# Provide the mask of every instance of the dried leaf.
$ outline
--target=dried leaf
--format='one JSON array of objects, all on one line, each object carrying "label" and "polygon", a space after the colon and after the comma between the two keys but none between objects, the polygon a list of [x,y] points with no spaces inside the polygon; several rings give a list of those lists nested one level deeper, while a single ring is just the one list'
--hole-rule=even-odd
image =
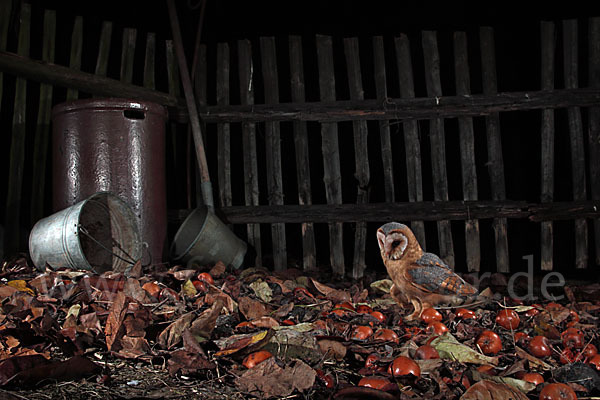
[{"label": "dried leaf", "polygon": [[258,328],[275,328],[280,326],[278,322],[273,318],[271,317],[264,316],[257,319],[250,321],[252,325]]},{"label": "dried leaf", "polygon": [[99,334],[102,330],[102,328],[96,312],[85,314],[80,316],[80,323],[82,327],[91,331],[95,333],[95,334]]},{"label": "dried leaf", "polygon": [[198,292],[191,280],[188,279],[188,280],[183,283],[185,284],[182,284],[182,288],[181,291],[185,296],[190,297],[195,297]]},{"label": "dried leaf", "polygon": [[293,302],[289,302],[289,303],[283,305],[273,312],[272,315],[275,318],[283,318],[287,316],[293,309],[294,308],[294,304]]},{"label": "dried leaf", "polygon": [[74,327],[77,325],[77,320],[81,309],[81,305],[79,304],[73,304],[69,309],[66,316],[65,321],[63,324],[63,328],[67,328]]},{"label": "dried leaf", "polygon": [[20,345],[20,341],[14,337],[12,336],[8,336],[5,338],[5,342],[9,349],[12,349]]},{"label": "dried leaf", "polygon": [[467,363],[498,365],[498,357],[491,357],[481,354],[469,347],[460,343],[450,334],[446,332],[446,334],[433,340],[431,344],[438,352],[441,358]]},{"label": "dried leaf", "polygon": [[15,293],[16,292],[19,290],[14,287],[6,285],[2,285],[4,286],[0,286],[0,300],[2,300],[9,297]]},{"label": "dried leaf", "polygon": [[200,345],[198,341],[190,331],[189,329],[185,330],[182,336],[183,342],[183,346],[186,351],[196,353],[201,355],[206,358],[206,354],[204,350]]},{"label": "dried leaf", "polygon": [[502,383],[498,383],[487,380],[483,380],[472,385],[461,397],[460,400],[505,400],[509,399],[516,400],[528,400],[528,397],[524,394],[508,385]]},{"label": "dried leaf", "polygon": [[318,341],[318,345],[321,352],[322,352],[326,359],[334,359],[340,362],[345,357],[347,352],[347,348],[340,342],[332,340],[324,339]]},{"label": "dried leaf", "polygon": [[269,313],[266,307],[260,302],[252,299],[248,297],[244,296],[239,299],[238,307],[240,311],[248,321],[249,320],[257,319],[268,314]]},{"label": "dried leaf", "polygon": [[335,303],[352,302],[352,297],[348,292],[341,290],[335,289],[320,283],[314,279],[311,278],[312,283],[314,284],[315,288],[329,299]]},{"label": "dried leaf", "polygon": [[196,276],[197,275],[197,271],[193,269],[188,269],[184,270],[181,270],[173,272],[173,277],[178,280],[181,281],[185,281],[190,279]]},{"label": "dried leaf", "polygon": [[198,339],[198,337],[209,339],[216,325],[216,321],[223,308],[225,302],[223,298],[219,296],[213,304],[210,309],[205,310],[195,321],[191,325],[190,330],[193,335]]},{"label": "dried leaf", "polygon": [[51,273],[47,273],[39,275],[33,279],[29,281],[29,286],[35,289],[38,293],[43,294],[47,294],[50,290],[50,289],[54,287],[58,279],[58,275],[54,272],[49,272]]},{"label": "dried leaf", "polygon": [[278,330],[292,330],[298,332],[308,332],[314,330],[315,328],[314,324],[309,322],[303,322],[305,323],[301,323],[290,326],[280,326],[273,329]]},{"label": "dried leaf", "polygon": [[146,291],[142,287],[139,281],[133,278],[129,278],[125,283],[123,290],[124,294],[132,298],[138,302],[142,304],[148,304],[153,302]]},{"label": "dried leaf", "polygon": [[583,386],[587,392],[595,392],[600,391],[600,377],[594,367],[587,363],[579,362],[578,362],[565,365],[552,371],[552,378],[557,382],[565,383],[570,385],[574,383]]},{"label": "dried leaf", "polygon": [[118,354],[127,358],[138,358],[145,355],[150,351],[150,347],[146,339],[142,337],[138,337],[124,336],[121,340],[122,347],[119,351]]},{"label": "dried leaf", "polygon": [[213,278],[218,278],[222,276],[224,274],[226,270],[226,266],[222,261],[218,261],[210,270],[209,273]]},{"label": "dried leaf", "polygon": [[168,366],[169,374],[172,376],[179,372],[187,375],[195,373],[199,370],[212,369],[216,368],[216,364],[210,362],[202,355],[195,352],[190,352],[183,350],[178,350],[171,353],[171,356],[168,362]]},{"label": "dried leaf", "polygon": [[443,364],[443,360],[441,359],[426,359],[424,360],[415,360],[415,361],[419,366],[422,374],[431,373],[431,372],[439,369]]},{"label": "dried leaf", "polygon": [[212,305],[217,297],[223,297],[226,301],[224,306],[228,311],[230,313],[234,313],[238,308],[238,303],[228,294],[212,285],[209,285],[209,292],[205,295],[204,302],[208,305]]},{"label": "dried leaf", "polygon": [[105,328],[106,343],[108,351],[118,351],[118,348],[113,348],[113,346],[118,347],[118,340],[124,335],[125,331],[124,327],[122,325],[130,300],[123,292],[119,292],[116,296],[108,316]]},{"label": "dried leaf", "polygon": [[530,368],[535,369],[540,368],[544,370],[548,370],[552,369],[552,366],[546,363],[540,359],[530,354],[517,346],[515,346],[515,351],[518,356],[522,358],[528,360]]},{"label": "dried leaf", "polygon": [[27,293],[31,295],[35,294],[33,290],[31,288],[27,287],[27,284],[25,280],[12,280],[7,283],[7,285],[13,287],[19,291]]},{"label": "dried leaf", "polygon": [[302,392],[313,387],[316,376],[316,372],[310,366],[299,360],[293,362],[289,365],[287,365],[282,368],[277,365],[276,360],[272,357],[245,372],[244,374],[235,381],[236,386],[245,392],[262,397],[283,397],[288,396],[295,390]]},{"label": "dried leaf", "polygon": [[139,279],[143,274],[143,269],[141,260],[138,260],[132,267],[125,271],[125,275],[130,278],[132,278]]},{"label": "dried leaf", "polygon": [[185,330],[188,329],[195,316],[196,315],[192,312],[185,314],[173,322],[159,334],[157,341],[158,345],[165,349],[170,349],[179,343],[181,340],[182,335]]},{"label": "dried leaf", "polygon": [[130,337],[144,337],[146,332],[145,331],[149,324],[148,320],[140,315],[142,313],[138,313],[138,315],[135,315],[127,314],[123,322],[125,329],[126,335]]},{"label": "dried leaf", "polygon": [[560,333],[556,327],[552,324],[547,322],[544,318],[545,316],[549,317],[549,313],[545,312],[538,314],[535,318],[536,323],[534,327],[534,332],[535,330],[536,335],[545,336],[549,339],[560,339]]},{"label": "dried leaf", "polygon": [[382,279],[384,280],[380,280],[370,283],[370,287],[384,293],[389,293],[393,284],[393,282],[389,279]]},{"label": "dried leaf", "polygon": [[256,296],[261,300],[266,303],[271,302],[273,293],[267,282],[259,279],[249,285],[253,290]]},{"label": "dried leaf", "polygon": [[247,347],[260,342],[264,340],[268,339],[269,330],[266,330],[256,333],[236,335],[231,336],[222,340],[215,340],[215,344],[220,347],[220,350],[215,353],[215,357],[224,356],[233,354]]},{"label": "dried leaf", "polygon": [[282,359],[294,359],[298,358],[310,363],[318,362],[322,358],[322,354],[320,350],[315,337],[311,334],[294,330],[293,327],[287,327],[283,329],[276,330],[275,333],[264,347],[264,349],[269,351],[274,355]]},{"label": "dried leaf", "polygon": [[270,276],[266,277],[267,282],[277,284],[281,288],[282,294],[286,294],[291,292],[293,290],[285,283],[291,283],[292,281],[284,281],[273,276]]},{"label": "dried leaf", "polygon": [[358,292],[355,294],[354,294],[352,299],[355,304],[366,302],[366,301],[368,297],[369,293],[367,289],[363,289],[363,290]]},{"label": "dried leaf", "polygon": [[476,370],[472,372],[473,379],[477,381],[486,380],[493,381],[499,383],[505,384],[524,393],[527,393],[536,388],[535,384],[522,380],[510,377],[495,376],[488,374],[483,374]]}]

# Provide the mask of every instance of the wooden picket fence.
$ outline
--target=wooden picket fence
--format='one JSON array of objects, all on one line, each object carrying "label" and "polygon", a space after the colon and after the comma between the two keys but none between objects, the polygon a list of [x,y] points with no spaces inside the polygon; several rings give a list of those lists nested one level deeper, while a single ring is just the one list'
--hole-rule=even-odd
[{"label": "wooden picket fence", "polygon": [[[309,270],[328,264],[334,275],[361,278],[369,264],[367,249],[374,236],[368,224],[393,220],[409,222],[423,248],[435,249],[449,265],[465,265],[470,273],[482,270],[482,237],[492,233],[496,271],[510,273],[508,225],[511,219],[528,220],[540,227],[541,270],[554,270],[554,220],[573,220],[575,266],[582,269],[600,262],[600,17],[584,21],[572,20],[540,23],[540,90],[499,93],[494,29],[482,26],[475,38],[459,31],[452,34],[453,59],[441,59],[436,31],[423,31],[418,38],[399,33],[395,38],[336,38],[321,35],[311,38],[297,36],[271,37],[217,44],[215,48],[198,45],[192,72],[196,76],[194,90],[204,128],[218,214],[256,250],[256,265],[264,265],[270,253],[274,269],[284,269],[290,264],[290,249],[300,248],[302,268]],[[156,102],[169,108],[171,145],[170,170],[178,192],[188,201],[171,202],[170,220],[179,222],[201,198],[190,174],[190,138],[177,133],[188,118],[180,89],[172,41],[164,40],[164,64],[158,63],[156,36],[147,32],[143,70],[143,87],[132,85],[137,30],[130,28],[123,29],[119,78],[107,78],[112,23],[105,23],[98,39],[83,38],[81,17],[74,20],[69,67],[54,64],[55,12],[45,10],[42,60],[29,59],[29,5],[21,5],[17,55],[6,51],[11,1],[3,0],[0,11],[0,70],[16,76],[5,225],[9,231],[18,230],[22,213],[25,154],[33,154],[30,206],[31,223],[40,218],[48,200],[45,182],[51,105],[83,95],[131,97]],[[505,164],[520,161],[502,149],[501,113],[540,110],[540,177],[538,202],[508,199]],[[570,155],[571,187],[569,200],[555,201],[556,163],[556,109],[567,109]],[[448,131],[457,120],[460,169],[447,164]],[[97,42],[98,54],[95,72],[80,71],[82,45]],[[29,82],[41,82],[38,110],[26,109],[26,93]],[[442,72],[450,62],[453,67],[455,93],[442,93]],[[587,26],[587,60],[580,61],[578,29],[581,22]],[[26,123],[37,110],[34,145],[26,147]],[[480,93],[472,93],[473,63],[480,63]],[[456,197],[448,171],[459,171],[462,196]],[[485,136],[486,170],[476,163],[481,150],[479,135]],[[416,96],[416,75],[425,79],[426,96]],[[168,86],[164,91],[157,90],[155,74],[166,74]],[[465,224],[460,242],[451,229],[451,220]],[[587,67],[587,87],[579,88],[581,62]],[[470,58],[469,42],[479,42],[479,60]],[[413,72],[415,53],[422,57],[423,75]],[[365,99],[364,82],[374,82],[374,96]],[[18,235],[9,235],[9,248],[19,248]],[[56,95],[53,87],[68,87],[65,99]],[[489,198],[482,198],[478,190],[484,184],[489,186]],[[391,81],[400,97],[389,97]],[[565,85],[557,85],[554,78],[561,74]],[[427,221],[435,221],[435,230],[427,230]],[[458,253],[454,242],[465,243]]]}]

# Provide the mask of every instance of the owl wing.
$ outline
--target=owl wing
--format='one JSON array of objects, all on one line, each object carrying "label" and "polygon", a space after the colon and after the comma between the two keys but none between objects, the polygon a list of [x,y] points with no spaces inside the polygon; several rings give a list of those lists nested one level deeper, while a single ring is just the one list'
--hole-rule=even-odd
[{"label": "owl wing", "polygon": [[424,253],[421,257],[413,263],[405,270],[404,275],[408,282],[415,287],[425,292],[447,295],[469,296],[477,293],[477,289],[463,280],[462,278],[453,271],[437,256],[431,253]]}]

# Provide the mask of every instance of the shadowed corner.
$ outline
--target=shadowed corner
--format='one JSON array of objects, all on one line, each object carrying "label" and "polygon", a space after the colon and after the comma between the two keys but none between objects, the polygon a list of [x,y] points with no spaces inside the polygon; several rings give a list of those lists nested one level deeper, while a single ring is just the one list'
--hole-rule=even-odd
[{"label": "shadowed corner", "polygon": [[246,252],[241,265],[240,268],[250,268],[256,266],[256,259],[257,253],[254,247],[249,244],[247,244]]}]

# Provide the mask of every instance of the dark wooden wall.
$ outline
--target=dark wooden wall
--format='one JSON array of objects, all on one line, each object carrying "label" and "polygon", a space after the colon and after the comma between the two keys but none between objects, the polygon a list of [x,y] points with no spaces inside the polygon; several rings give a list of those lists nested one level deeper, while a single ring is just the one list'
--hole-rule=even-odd
[{"label": "dark wooden wall", "polygon": [[[535,44],[526,59],[510,61],[511,49],[496,46],[498,37],[494,27],[481,27],[476,33],[423,31],[416,35],[399,34],[389,37],[275,36],[196,46],[191,71],[204,134],[218,215],[257,251],[256,264],[281,269],[293,264],[308,269],[327,267],[337,276],[362,277],[367,268],[379,267],[374,232],[378,224],[393,220],[409,223],[424,248],[437,253],[458,271],[518,271],[521,257],[533,253],[543,270],[597,267],[600,263],[599,200],[600,134],[598,107],[600,100],[600,18],[540,22]],[[48,143],[51,127],[50,108],[61,101],[92,96],[119,96],[155,101],[170,110],[168,157],[170,218],[174,226],[201,200],[185,106],[171,39],[130,28],[115,32],[108,21],[96,32],[86,31],[84,18],[73,18],[69,37],[56,36],[56,12],[24,7],[10,11],[11,1],[0,1],[0,71],[4,71],[1,108],[6,171],[5,223],[8,250],[24,249],[23,231],[49,212]],[[497,66],[509,62],[539,65],[538,81],[516,90],[499,91],[505,69]],[[56,58],[56,42],[70,44],[68,57]],[[44,26],[42,36],[31,36],[31,18]],[[5,16],[19,14],[18,25]],[[95,63],[85,65],[91,50]]]}]

